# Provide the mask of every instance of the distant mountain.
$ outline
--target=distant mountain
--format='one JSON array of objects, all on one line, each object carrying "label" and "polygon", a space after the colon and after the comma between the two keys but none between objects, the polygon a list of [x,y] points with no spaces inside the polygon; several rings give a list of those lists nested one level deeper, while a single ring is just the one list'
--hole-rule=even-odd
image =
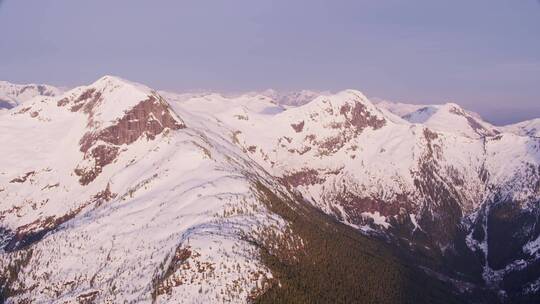
[{"label": "distant mountain", "polygon": [[379,107],[385,109],[411,123],[422,124],[434,130],[446,132],[457,132],[469,137],[475,137],[492,136],[501,132],[497,127],[492,125],[481,118],[479,114],[466,110],[454,103],[448,103],[441,105],[416,105],[400,103],[395,103],[383,100],[376,104]]},{"label": "distant mountain", "polygon": [[534,119],[521,122],[514,124],[509,125],[504,127],[505,131],[514,133],[519,135],[540,137],[540,118],[536,118],[538,119]]},{"label": "distant mountain", "polygon": [[385,109],[401,117],[416,111],[424,107],[426,107],[426,105],[414,104],[403,103],[387,101],[388,100],[383,100],[376,98],[375,97],[374,102],[379,108]]},{"label": "distant mountain", "polygon": [[10,109],[37,96],[56,96],[61,93],[61,89],[48,85],[24,84],[15,84],[4,81],[0,81],[0,111],[7,109]]},{"label": "distant mountain", "polygon": [[406,120],[412,123],[418,123],[423,124],[430,128],[438,131],[455,132],[459,132],[463,135],[470,137],[494,136],[501,132],[494,126],[482,120],[479,115],[466,111],[458,105],[453,103],[448,103],[443,105],[429,106],[423,107],[402,117]]},{"label": "distant mountain", "polygon": [[306,90],[283,92],[269,89],[258,94],[269,97],[276,101],[278,104],[288,106],[300,106],[306,104],[310,102],[316,98],[322,95],[327,95],[331,93],[327,91],[323,92]]},{"label": "distant mountain", "polygon": [[540,139],[517,126],[495,127],[457,105],[418,106],[374,104],[359,91],[348,90],[332,94],[307,93],[283,95],[260,92],[232,96],[214,93],[181,94],[162,92],[117,77],[106,76],[87,86],[78,87],[61,94],[34,98],[0,116],[0,140],[5,143],[0,150],[0,301],[11,303],[37,302],[50,303],[103,303],[107,302],[176,303],[536,303],[540,297]]}]

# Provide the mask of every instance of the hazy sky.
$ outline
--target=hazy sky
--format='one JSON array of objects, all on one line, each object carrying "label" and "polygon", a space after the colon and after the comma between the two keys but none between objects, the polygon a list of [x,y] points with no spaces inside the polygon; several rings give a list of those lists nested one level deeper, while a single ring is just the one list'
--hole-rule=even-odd
[{"label": "hazy sky", "polygon": [[438,103],[453,101],[480,113],[489,120],[501,123],[540,116],[540,3],[536,0],[379,0],[361,1],[275,0],[155,1],[119,0],[0,0],[0,79],[16,82],[37,82],[68,86],[88,83],[105,74],[113,74],[157,88],[170,90],[205,89],[233,92],[271,88],[282,90],[310,89],[334,91],[347,88],[359,89],[367,95],[403,102]]}]

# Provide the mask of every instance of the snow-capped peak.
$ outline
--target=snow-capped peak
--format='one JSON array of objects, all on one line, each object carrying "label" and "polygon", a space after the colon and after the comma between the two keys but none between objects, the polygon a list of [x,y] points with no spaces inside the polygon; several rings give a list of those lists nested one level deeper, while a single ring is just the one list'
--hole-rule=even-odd
[{"label": "snow-capped peak", "polygon": [[142,91],[148,93],[154,92],[153,90],[146,86],[142,84],[130,81],[117,76],[109,75],[105,75],[100,78],[90,85],[90,87],[100,88],[105,89],[130,89],[128,90],[134,89],[138,91]]},{"label": "snow-capped peak", "polygon": [[154,102],[161,102],[167,108],[166,102],[158,93],[144,85],[122,79],[123,78],[108,75],[102,77],[90,85],[78,87],[63,94],[56,103],[60,107],[68,107],[72,112],[81,111],[89,115],[94,125],[106,126],[117,120],[122,118],[129,111],[142,103],[151,99]]},{"label": "snow-capped peak", "polygon": [[86,185],[93,181],[100,173],[102,168],[112,163],[122,151],[121,147],[132,144],[142,138],[152,140],[168,130],[177,130],[185,127],[183,120],[171,109],[169,105],[159,94],[145,86],[111,76],[105,76],[88,86],[83,86],[73,89],[58,97],[49,97],[29,102],[20,110],[12,112],[11,118],[24,125],[28,124],[35,127],[44,127],[43,124],[54,125],[71,124],[70,131],[70,150],[74,146],[83,154],[84,163],[78,163],[74,173],[80,177],[80,184]]},{"label": "snow-capped peak", "polygon": [[435,130],[446,132],[455,132],[470,137],[493,136],[501,132],[496,127],[482,120],[478,114],[469,112],[465,110],[457,104],[453,103],[447,103],[442,105],[429,105],[422,107],[411,113],[404,115],[402,118],[412,123],[423,124]]},{"label": "snow-capped peak", "polygon": [[338,92],[334,94],[322,95],[316,97],[310,102],[297,108],[301,108],[308,109],[313,108],[326,107],[326,105],[332,105],[338,107],[345,104],[352,103],[360,103],[371,109],[376,111],[378,110],[365,95],[361,92],[356,90],[349,89]]}]

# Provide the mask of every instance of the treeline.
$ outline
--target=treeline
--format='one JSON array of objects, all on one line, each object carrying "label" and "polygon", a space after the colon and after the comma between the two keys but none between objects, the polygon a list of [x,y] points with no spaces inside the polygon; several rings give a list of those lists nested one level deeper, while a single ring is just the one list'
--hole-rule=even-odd
[{"label": "treeline", "polygon": [[[423,272],[404,263],[394,255],[389,247],[381,241],[374,240],[362,235],[352,228],[335,221],[330,217],[299,199],[297,202],[283,200],[259,182],[256,186],[261,201],[265,203],[270,210],[278,214],[289,222],[292,232],[304,239],[304,248],[297,254],[297,259],[289,259],[274,250],[269,250],[262,244],[260,249],[263,261],[276,277],[280,284],[275,283],[272,287],[253,301],[257,303],[419,303],[464,303],[454,293],[450,286],[428,276]],[[283,253],[288,253],[287,248],[283,248]]]}]

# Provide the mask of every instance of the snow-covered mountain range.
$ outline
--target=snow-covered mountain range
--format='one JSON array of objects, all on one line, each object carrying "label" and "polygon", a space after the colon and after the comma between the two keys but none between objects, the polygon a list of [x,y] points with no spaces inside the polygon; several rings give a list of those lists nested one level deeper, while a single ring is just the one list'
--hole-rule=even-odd
[{"label": "snow-covered mountain range", "polygon": [[9,100],[10,109],[0,116],[0,225],[0,299],[8,303],[135,303],[290,302],[463,303],[533,303],[540,299],[540,143],[538,119],[509,126],[494,126],[456,104],[421,106],[383,102],[374,104],[359,91],[347,90],[335,94],[310,92],[284,95],[269,91],[228,96],[215,93],[183,94],[162,92],[112,76],[105,76],[93,83],[64,92],[44,85],[25,95],[20,86],[1,83],[0,99]]}]

